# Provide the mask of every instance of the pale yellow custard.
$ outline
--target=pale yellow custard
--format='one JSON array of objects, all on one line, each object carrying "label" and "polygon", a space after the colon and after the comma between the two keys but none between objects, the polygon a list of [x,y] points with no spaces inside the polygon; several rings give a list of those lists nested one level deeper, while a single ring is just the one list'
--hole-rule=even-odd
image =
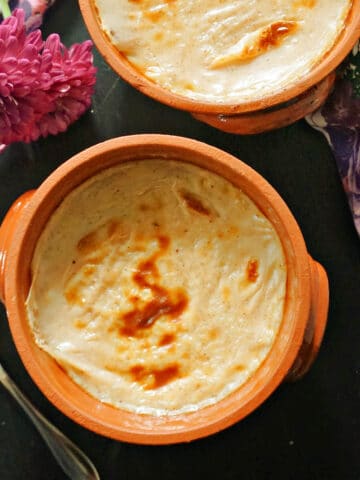
[{"label": "pale yellow custard", "polygon": [[193,165],[171,160],[148,159],[125,163],[96,175],[69,194],[54,213],[41,234],[32,260],[32,282],[26,305],[29,320],[36,342],[58,362],[79,385],[102,401],[133,412],[160,415],[193,411],[218,401],[246,382],[262,363],[272,347],[282,321],[286,291],[287,268],[281,243],[273,226],[243,192],[219,176]]},{"label": "pale yellow custard", "polygon": [[311,70],[333,46],[343,29],[352,4],[350,0],[94,0],[102,28],[112,42],[138,70],[151,80],[174,93],[200,101],[229,104],[257,100],[279,92],[290,85],[294,84]]}]

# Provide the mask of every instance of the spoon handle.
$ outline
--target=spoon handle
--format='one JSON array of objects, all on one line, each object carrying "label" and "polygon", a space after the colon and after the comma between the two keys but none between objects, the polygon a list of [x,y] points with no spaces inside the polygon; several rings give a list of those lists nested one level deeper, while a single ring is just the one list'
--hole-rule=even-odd
[{"label": "spoon handle", "polygon": [[53,454],[59,465],[71,480],[100,480],[97,470],[87,456],[72,442],[43,416],[30,402],[11,379],[0,364],[0,381],[3,385],[11,394],[30,418]]}]

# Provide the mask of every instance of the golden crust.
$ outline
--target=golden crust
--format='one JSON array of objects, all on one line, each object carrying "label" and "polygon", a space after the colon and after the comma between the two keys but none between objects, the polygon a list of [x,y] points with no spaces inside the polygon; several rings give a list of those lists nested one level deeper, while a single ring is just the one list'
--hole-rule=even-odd
[{"label": "golden crust", "polygon": [[38,344],[54,357],[79,384],[97,398],[116,406],[143,413],[170,414],[194,410],[215,402],[242,384],[259,366],[270,350],[282,320],[286,283],[286,266],[280,241],[273,227],[248,197],[221,177],[194,166],[166,160],[146,160],[126,163],[97,175],[70,194],[54,214],[40,237],[32,263],[33,279],[27,303],[28,318]]}]

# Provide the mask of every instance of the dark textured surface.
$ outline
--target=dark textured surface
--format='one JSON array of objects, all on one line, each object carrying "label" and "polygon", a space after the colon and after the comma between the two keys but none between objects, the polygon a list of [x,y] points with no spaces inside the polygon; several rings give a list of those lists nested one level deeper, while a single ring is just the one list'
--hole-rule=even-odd
[{"label": "dark textured surface", "polygon": [[[0,219],[4,216],[12,201],[25,190],[38,186],[49,173],[75,153],[102,140],[126,134],[158,132],[188,136],[216,146],[240,158],[258,171],[278,190],[292,211],[302,230],[310,253],[326,267],[330,278],[331,298],[328,326],[320,354],[311,371],[301,382],[283,385],[255,412],[238,424],[212,437],[183,445],[155,447],[137,446],[108,440],[83,429],[61,414],[43,397],[24,369],[12,342],[4,310],[0,305],[0,357],[12,377],[40,410],[91,456],[103,479],[180,479],[187,478],[256,479],[360,479],[360,242],[355,232],[332,154],[324,139],[303,121],[275,132],[254,136],[238,136],[222,133],[195,121],[188,114],[172,110],[145,97],[118,78],[95,52],[95,61],[98,68],[98,81],[92,109],[64,134],[39,141],[31,145],[12,145],[0,157]],[[12,399],[0,387],[0,480],[59,480],[65,478],[33,427]],[[59,32],[66,45],[89,38],[75,0],[61,1],[49,12],[44,33]]]}]

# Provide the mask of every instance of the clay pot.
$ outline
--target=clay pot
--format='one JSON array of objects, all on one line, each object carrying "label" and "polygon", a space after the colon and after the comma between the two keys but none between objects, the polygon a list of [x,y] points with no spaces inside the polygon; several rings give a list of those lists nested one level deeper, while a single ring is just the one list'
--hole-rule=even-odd
[{"label": "clay pot", "polygon": [[346,25],[334,46],[312,70],[301,78],[295,83],[275,94],[256,101],[252,101],[231,105],[222,105],[202,102],[190,99],[173,93],[154,83],[139,72],[113,45],[101,29],[96,9],[93,0],[79,0],[81,11],[88,30],[95,44],[105,60],[122,78],[143,93],[165,104],[175,108],[188,111],[197,119],[223,131],[238,134],[254,134],[274,129],[288,125],[306,116],[321,106],[331,92],[335,79],[335,70],[350,51],[360,36],[360,0],[353,0],[353,5],[346,21]]},{"label": "clay pot", "polygon": [[[66,415],[79,424],[102,435],[124,441],[148,444],[161,444],[188,441],[217,432],[242,419],[260,405],[284,379],[295,380],[304,375],[314,360],[321,343],[326,322],[328,306],[328,282],[324,269],[308,255],[302,235],[294,218],[282,199],[260,175],[236,158],[218,149],[196,141],[179,137],[160,135],[135,135],[110,140],[92,147],[74,156],[51,174],[36,191],[27,192],[15,202],[7,214],[0,228],[0,296],[6,307],[10,327],[14,342],[25,367],[34,381],[50,401]],[[155,416],[130,413],[102,403],[89,395],[72,381],[56,362],[36,345],[28,324],[24,302],[28,294],[30,279],[30,267],[37,240],[55,208],[73,189],[95,174],[120,162],[136,160],[150,157],[173,159],[195,164],[224,177],[250,197],[274,226],[282,242],[288,269],[287,289],[283,322],[269,355],[248,381],[237,390],[217,403],[194,412],[173,416]]]}]

